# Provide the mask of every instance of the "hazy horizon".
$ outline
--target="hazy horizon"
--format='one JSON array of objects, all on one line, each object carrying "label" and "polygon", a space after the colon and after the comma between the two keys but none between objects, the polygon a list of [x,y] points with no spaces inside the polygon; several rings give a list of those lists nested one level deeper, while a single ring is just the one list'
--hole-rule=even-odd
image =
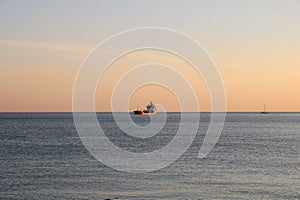
[{"label": "hazy horizon", "polygon": [[[0,22],[1,26],[0,39],[0,112],[71,112],[73,86],[79,66],[93,47],[110,36],[132,28],[153,26],[173,29],[187,34],[204,47],[217,66],[224,83],[227,100],[227,112],[258,112],[262,110],[265,101],[269,112],[300,112],[300,83],[299,79],[300,71],[300,25],[300,2],[295,0],[283,1],[242,1],[231,0],[229,1],[190,1],[186,2],[134,1],[72,1],[72,3],[56,1],[41,2],[37,1],[18,2],[14,1],[0,1]],[[121,58],[111,65],[100,81],[95,96],[95,107],[98,112],[109,112],[111,108],[111,91],[120,77],[134,66],[147,62],[156,62],[168,64],[183,74],[191,84],[199,101],[200,112],[211,111],[210,96],[203,79],[194,73],[189,64],[172,55],[163,52],[147,51],[138,51]],[[138,105],[145,107],[150,100],[165,107],[168,112],[180,111],[178,100],[172,91],[157,85],[147,85],[137,89],[132,95],[129,101],[128,111],[132,111]]]}]

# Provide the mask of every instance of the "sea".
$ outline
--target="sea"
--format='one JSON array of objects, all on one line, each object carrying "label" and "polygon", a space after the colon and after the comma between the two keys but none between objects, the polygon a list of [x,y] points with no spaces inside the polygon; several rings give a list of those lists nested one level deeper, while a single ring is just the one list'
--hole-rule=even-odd
[{"label": "sea", "polygon": [[[83,143],[76,129],[72,113],[0,113],[0,199],[100,199],[104,200],[123,199],[181,199],[190,199],[194,200],[205,199],[300,199],[300,113],[271,113],[267,114],[251,113],[227,113],[222,133],[212,151],[204,158],[199,158],[198,153],[211,120],[211,113],[201,113],[198,121],[199,125],[198,132],[185,153],[172,163],[163,168],[148,172],[138,173],[119,171],[98,161],[89,151]],[[181,120],[181,113],[168,113],[164,126],[158,133],[150,138],[140,138],[128,135],[118,127],[112,113],[97,113],[98,121],[108,139],[123,150],[138,153],[149,152],[161,149],[171,141],[175,136]],[[151,121],[150,116],[140,116],[130,115],[133,121],[140,126],[147,126]],[[196,121],[190,121],[182,123],[196,123]],[[194,113],[188,113],[193,117]]]}]

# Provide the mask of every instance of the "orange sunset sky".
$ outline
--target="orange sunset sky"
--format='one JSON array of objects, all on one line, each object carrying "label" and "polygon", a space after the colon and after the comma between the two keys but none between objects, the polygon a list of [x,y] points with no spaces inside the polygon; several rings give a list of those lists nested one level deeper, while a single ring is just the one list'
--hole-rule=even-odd
[{"label": "orange sunset sky", "polygon": [[[184,33],[190,36],[204,47],[217,66],[224,83],[227,99],[227,111],[238,112],[238,111],[255,112],[262,110],[265,101],[269,111],[280,112],[300,112],[300,2],[295,0],[281,1],[230,1],[192,1],[188,2],[166,1],[100,1],[90,2],[86,5],[84,1],[64,2],[59,4],[51,1],[45,2],[21,2],[0,1],[0,112],[71,112],[73,84],[81,63],[93,47],[108,37],[121,31],[137,27],[151,26],[171,28]],[[176,56],[163,52],[149,50],[131,53],[121,58],[111,65],[100,81],[95,96],[97,111],[111,111],[110,100],[112,90],[120,76],[136,65],[150,62],[165,63],[182,73],[192,86],[199,101],[200,111],[210,111],[210,97],[203,79],[195,73],[190,65]],[[134,110],[137,105],[145,106],[151,100],[164,106],[167,111],[179,111],[180,107],[175,95],[167,89],[157,85],[147,85],[136,90],[129,100],[128,111]]]}]

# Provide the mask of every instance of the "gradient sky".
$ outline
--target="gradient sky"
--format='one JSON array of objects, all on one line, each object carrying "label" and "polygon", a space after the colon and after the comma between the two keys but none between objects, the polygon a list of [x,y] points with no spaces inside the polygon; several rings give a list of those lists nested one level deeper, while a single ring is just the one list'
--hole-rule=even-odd
[{"label": "gradient sky", "polygon": [[[72,96],[73,84],[80,64],[94,46],[108,37],[119,32],[132,28],[150,26],[171,28],[187,34],[193,38],[205,48],[218,67],[223,79],[227,97],[227,111],[260,111],[266,101],[269,111],[300,111],[300,0],[255,0],[244,1],[232,0],[224,1],[220,0],[200,1],[145,1],[141,0],[107,1],[8,1],[0,0],[0,112],[19,111],[72,111]],[[98,111],[110,111],[110,93],[118,75],[123,73],[116,65],[130,65],[133,61],[172,60],[174,67],[190,68],[177,58],[172,58],[166,54],[154,52],[140,52],[131,55],[115,63],[103,79],[108,81],[104,88],[98,87],[96,97],[96,107]],[[177,100],[172,93],[164,88],[158,88],[154,84],[135,91],[129,102],[129,110],[134,109],[137,104],[145,105],[150,99],[165,106],[168,111],[175,111],[179,109]],[[200,101],[202,111],[209,111],[210,107],[209,95],[201,78],[191,77],[191,81]],[[188,75],[192,71],[182,70]]]}]

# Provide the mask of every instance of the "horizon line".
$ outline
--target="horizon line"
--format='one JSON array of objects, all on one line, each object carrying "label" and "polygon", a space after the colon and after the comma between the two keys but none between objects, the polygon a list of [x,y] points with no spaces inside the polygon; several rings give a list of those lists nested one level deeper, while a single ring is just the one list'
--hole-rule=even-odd
[{"label": "horizon line", "polygon": [[[82,111],[78,112],[68,111],[0,111],[0,114],[11,113],[134,113],[131,111],[120,111],[116,112],[108,111],[95,111],[97,112],[89,111]],[[263,111],[213,111],[215,112],[207,111],[182,111],[170,111],[166,112],[156,112],[159,113],[225,113],[260,113]],[[268,111],[268,113],[300,113],[300,111]]]}]

